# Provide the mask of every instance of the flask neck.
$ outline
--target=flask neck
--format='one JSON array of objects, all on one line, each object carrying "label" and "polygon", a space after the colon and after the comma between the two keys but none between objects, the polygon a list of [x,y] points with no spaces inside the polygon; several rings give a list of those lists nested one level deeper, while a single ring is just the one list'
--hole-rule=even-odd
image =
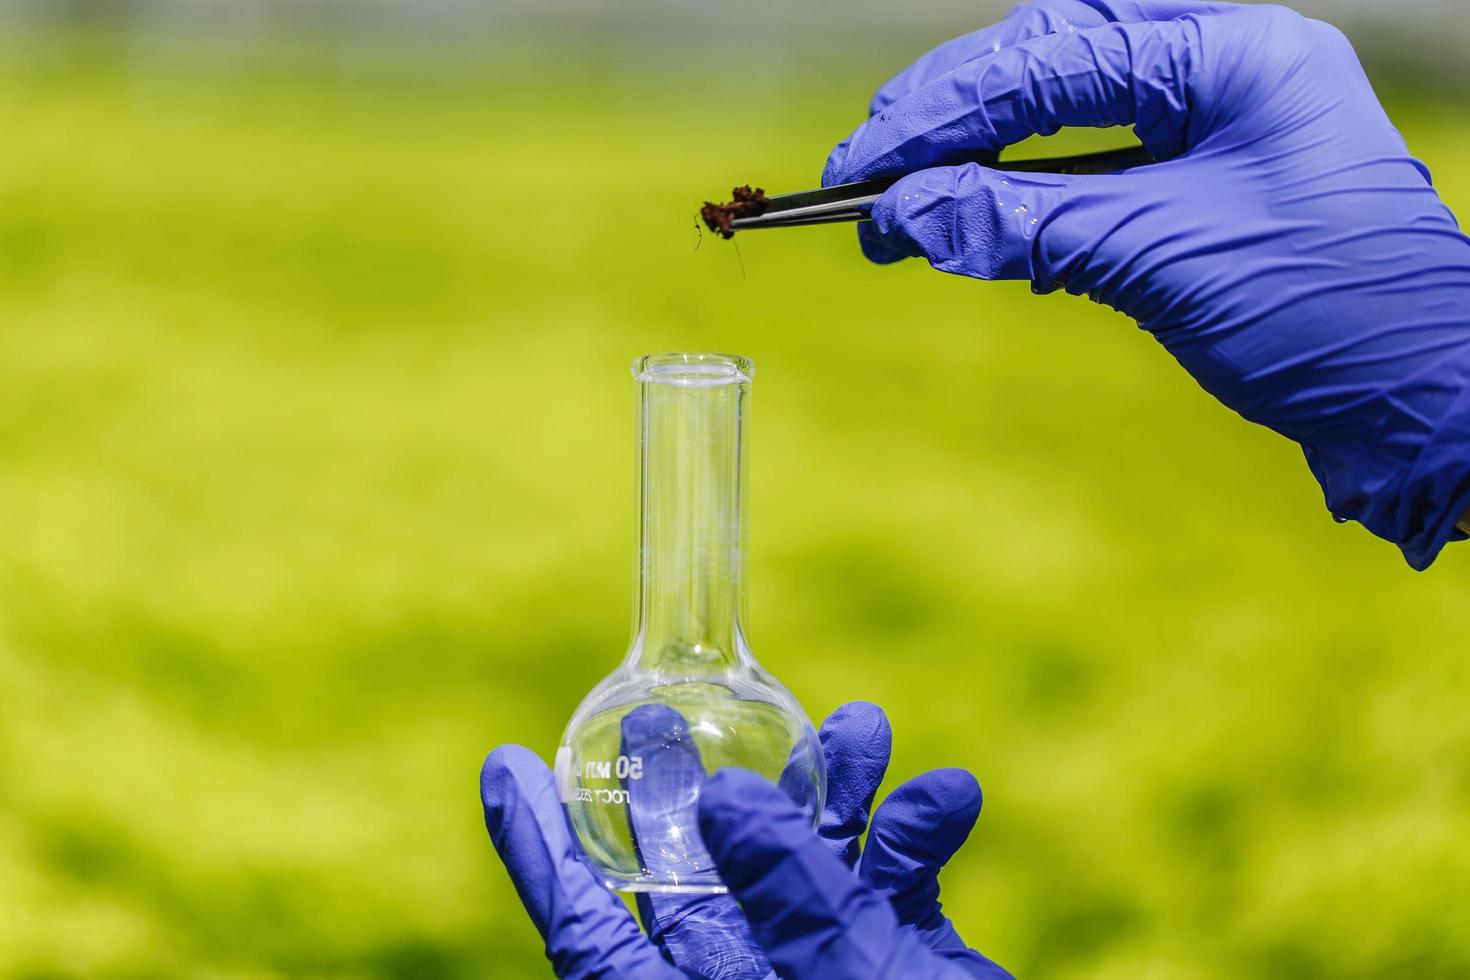
[{"label": "flask neck", "polygon": [[630,658],[639,669],[681,677],[721,674],[739,662],[744,646],[740,622],[743,611],[744,496],[744,430],[752,366],[744,359],[709,354],[676,354],[645,357],[634,364],[638,395],[640,544],[633,645]]}]

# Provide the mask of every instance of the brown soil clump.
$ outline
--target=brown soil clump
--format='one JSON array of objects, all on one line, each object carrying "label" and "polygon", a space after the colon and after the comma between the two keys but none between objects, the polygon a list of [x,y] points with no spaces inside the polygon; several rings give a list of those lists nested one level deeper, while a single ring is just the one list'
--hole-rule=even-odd
[{"label": "brown soil clump", "polygon": [[736,219],[759,216],[765,212],[769,205],[769,199],[761,188],[752,189],[749,185],[732,188],[732,200],[724,204],[718,204],[706,201],[700,212],[700,216],[710,231],[728,240],[734,236],[733,223]]}]

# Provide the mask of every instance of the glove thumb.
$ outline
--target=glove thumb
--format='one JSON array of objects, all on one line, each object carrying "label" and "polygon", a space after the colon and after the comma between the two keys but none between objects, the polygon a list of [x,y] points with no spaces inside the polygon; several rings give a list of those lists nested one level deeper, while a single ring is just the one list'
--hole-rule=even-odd
[{"label": "glove thumb", "polygon": [[938,270],[988,280],[1029,280],[1037,292],[1049,292],[1066,285],[1070,275],[1080,271],[1097,250],[1092,245],[1117,223],[1109,219],[1133,178],[1126,174],[1092,175],[1020,174],[970,164],[921,170],[902,178],[873,203],[866,252],[873,258],[886,250],[891,255],[924,257]]},{"label": "glove thumb", "polygon": [[897,917],[888,901],[863,883],[814,835],[808,818],[775,787],[754,773],[726,768],[706,781],[699,800],[699,831],[725,883],[742,906],[753,933],[779,975],[788,980],[839,980],[893,976],[890,970],[900,963],[915,976],[943,978],[950,967],[900,931]]}]

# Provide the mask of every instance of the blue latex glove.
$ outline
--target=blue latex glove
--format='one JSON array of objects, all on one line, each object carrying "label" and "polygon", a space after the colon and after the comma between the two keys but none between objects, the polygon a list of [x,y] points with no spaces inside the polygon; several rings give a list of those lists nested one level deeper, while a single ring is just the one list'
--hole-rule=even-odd
[{"label": "blue latex glove", "polygon": [[[1453,526],[1470,504],[1470,244],[1382,110],[1348,42],[1336,29],[1283,8],[1172,0],[1037,0],[1019,7],[1006,22],[942,45],[882,87],[872,102],[870,118],[832,151],[823,184],[908,173],[878,200],[859,233],[865,254],[878,263],[922,255],[937,269],[983,279],[1028,279],[1039,293],[1064,288],[1125,312],[1156,337],[1207,390],[1241,414],[1300,443],[1332,513],[1399,545],[1413,568],[1427,568],[1447,541],[1466,537]],[[994,159],[1002,147],[1065,127],[1128,125],[1160,163],[1115,176],[1011,175],[961,160]]]},{"label": "blue latex glove", "polygon": [[[481,787],[487,829],[533,922],[545,940],[547,953],[559,978],[704,978],[708,980],[757,980],[771,976],[772,961],[784,978],[879,977],[848,947],[883,942],[897,955],[890,977],[1007,977],[1003,970],[963,946],[939,907],[937,873],[967,837],[980,811],[981,795],[973,777],[959,769],[928,772],[898,788],[873,815],[867,850],[857,843],[889,759],[891,732],[881,709],[858,702],[839,709],[822,724],[821,738],[828,769],[828,800],[816,835],[789,796],[753,774],[733,772],[739,798],[729,808],[730,782],[724,777],[705,783],[698,815],[704,836],[668,833],[657,818],[658,801],[676,800],[694,776],[697,759],[678,747],[645,756],[645,775],[630,809],[644,859],[675,864],[706,859],[705,844],[711,841],[722,876],[757,883],[748,889],[761,913],[748,921],[730,895],[641,895],[637,902],[649,934],[642,933],[621,901],[603,888],[590,868],[578,859],[548,767],[528,749],[508,745],[492,751],[481,773]],[[625,747],[649,749],[683,720],[667,709],[640,709],[623,721]],[[757,811],[778,828],[749,868],[741,867],[743,845],[722,829]],[[815,864],[818,875],[797,888],[798,864],[778,871],[790,887],[779,910],[761,895],[779,883],[771,876],[772,847],[789,848],[797,862]],[[842,942],[847,912],[863,935]],[[833,906],[840,892],[850,906]],[[714,806],[702,802],[713,789]]]}]

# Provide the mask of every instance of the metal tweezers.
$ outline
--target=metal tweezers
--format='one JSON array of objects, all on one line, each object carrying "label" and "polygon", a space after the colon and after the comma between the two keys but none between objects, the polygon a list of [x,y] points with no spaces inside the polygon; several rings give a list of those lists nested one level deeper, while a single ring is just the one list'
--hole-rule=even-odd
[{"label": "metal tweezers", "polygon": [[[873,202],[900,178],[884,177],[812,190],[772,196],[766,211],[758,216],[737,218],[730,225],[734,231],[764,228],[787,227],[868,220]],[[985,165],[1002,171],[1080,175],[1113,173],[1155,162],[1141,146],[1060,158],[992,162]]]}]

